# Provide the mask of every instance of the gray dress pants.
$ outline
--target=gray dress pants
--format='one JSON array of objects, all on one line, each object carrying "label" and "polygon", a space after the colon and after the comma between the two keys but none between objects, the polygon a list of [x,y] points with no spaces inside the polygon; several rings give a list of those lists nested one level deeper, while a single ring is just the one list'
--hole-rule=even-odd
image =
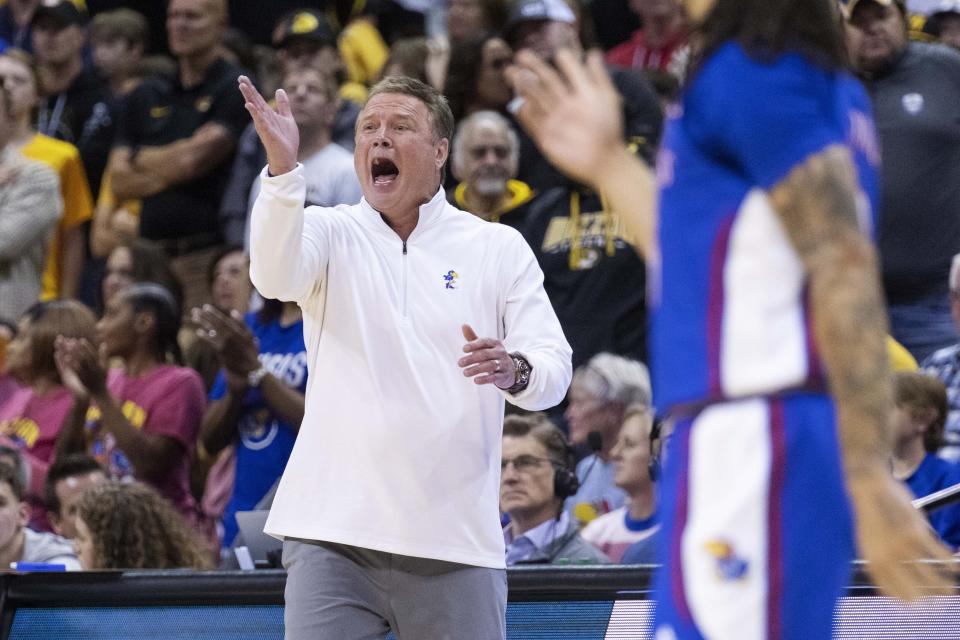
[{"label": "gray dress pants", "polygon": [[505,640],[506,570],[484,568],[436,560],[399,555],[334,543],[288,539],[283,544],[283,565],[287,571],[285,595],[285,640],[382,640],[391,629],[399,640]]}]

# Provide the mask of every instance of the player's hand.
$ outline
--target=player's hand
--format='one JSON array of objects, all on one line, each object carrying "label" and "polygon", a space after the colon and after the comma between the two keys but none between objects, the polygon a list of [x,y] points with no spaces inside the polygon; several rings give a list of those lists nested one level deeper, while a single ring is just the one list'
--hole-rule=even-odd
[{"label": "player's hand", "polygon": [[299,131],[291,111],[289,98],[283,89],[278,89],[275,96],[277,110],[272,109],[247,76],[241,75],[238,80],[240,90],[246,100],[245,107],[251,115],[257,132],[266,151],[270,174],[275,175],[286,173],[296,168],[299,141]]},{"label": "player's hand", "polygon": [[597,189],[608,162],[616,161],[617,155],[614,151],[624,150],[621,97],[612,83],[598,51],[589,52],[585,65],[573,52],[560,50],[555,57],[557,71],[529,50],[522,50],[516,55],[516,64],[507,70],[507,78],[524,102],[516,115],[548,160],[569,176]]},{"label": "player's hand", "polygon": [[516,372],[514,363],[501,341],[493,338],[479,338],[470,325],[462,325],[463,336],[467,341],[462,350],[468,354],[458,361],[465,377],[473,377],[475,384],[494,384],[501,389],[508,389],[514,385]]},{"label": "player's hand", "polygon": [[956,568],[923,561],[930,560],[953,563],[951,553],[936,537],[921,513],[914,508],[906,488],[885,469],[879,466],[847,475],[847,484],[852,500],[856,523],[858,546],[863,558],[868,561],[866,568],[874,583],[885,594],[906,601],[912,601],[924,595],[952,594]]}]

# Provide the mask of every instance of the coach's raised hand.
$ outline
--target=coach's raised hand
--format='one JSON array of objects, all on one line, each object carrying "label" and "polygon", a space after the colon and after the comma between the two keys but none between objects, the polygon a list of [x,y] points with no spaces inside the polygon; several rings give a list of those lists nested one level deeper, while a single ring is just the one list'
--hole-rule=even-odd
[{"label": "coach's raised hand", "polygon": [[270,174],[275,176],[288,172],[296,167],[299,142],[299,131],[292,115],[288,96],[283,89],[278,89],[275,95],[276,111],[272,108],[254,86],[248,77],[241,75],[238,80],[240,90],[246,100],[245,107],[251,115],[258,135],[266,150]]}]

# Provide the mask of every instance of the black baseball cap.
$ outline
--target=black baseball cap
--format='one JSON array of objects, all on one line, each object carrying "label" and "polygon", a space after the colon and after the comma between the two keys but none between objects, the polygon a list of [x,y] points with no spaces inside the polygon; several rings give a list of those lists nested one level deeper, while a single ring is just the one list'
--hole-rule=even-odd
[{"label": "black baseball cap", "polygon": [[302,9],[289,13],[280,20],[274,29],[272,41],[275,48],[282,48],[288,45],[291,40],[296,39],[311,40],[322,46],[336,46],[337,42],[336,34],[326,18],[319,12],[307,9]]},{"label": "black baseball cap", "polygon": [[568,4],[562,0],[516,0],[510,4],[507,21],[504,30],[508,40],[517,26],[526,22],[536,22],[551,21],[576,24],[576,16]]},{"label": "black baseball cap", "polygon": [[906,15],[906,7],[905,0],[848,0],[845,6],[847,15],[850,17],[858,6],[866,2],[870,2],[884,7],[897,6]]},{"label": "black baseball cap", "polygon": [[52,19],[61,26],[80,25],[86,24],[88,16],[84,0],[41,0],[31,21],[36,22],[39,18],[48,17]]},{"label": "black baseball cap", "polygon": [[936,8],[931,11],[929,15],[931,18],[947,14],[960,14],[960,0],[942,0],[940,4]]}]

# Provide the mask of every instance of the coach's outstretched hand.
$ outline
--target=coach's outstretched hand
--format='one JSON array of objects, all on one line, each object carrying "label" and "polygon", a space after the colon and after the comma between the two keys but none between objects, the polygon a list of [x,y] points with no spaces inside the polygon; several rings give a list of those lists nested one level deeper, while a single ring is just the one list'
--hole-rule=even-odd
[{"label": "coach's outstretched hand", "polygon": [[299,131],[291,111],[289,98],[283,89],[278,89],[275,95],[277,110],[272,109],[247,76],[241,75],[238,80],[239,88],[245,99],[245,107],[251,115],[258,135],[266,150],[270,174],[279,175],[290,171],[296,167],[299,142]]},{"label": "coach's outstretched hand", "polygon": [[[847,484],[853,503],[860,555],[869,562],[866,568],[874,583],[883,593],[907,601],[912,601],[922,596],[952,594],[956,571],[950,552],[936,537],[923,515],[913,507],[907,490],[884,468],[878,466],[869,470],[848,473]],[[948,565],[940,564],[950,561]]]},{"label": "coach's outstretched hand", "polygon": [[597,51],[589,52],[586,64],[570,51],[560,50],[556,56],[557,71],[528,50],[517,53],[516,64],[507,70],[508,79],[523,101],[516,115],[548,160],[564,173],[603,194],[627,226],[631,242],[648,262],[657,260],[656,233],[656,187],[652,171],[628,151],[623,138],[622,100],[604,65],[602,55]]},{"label": "coach's outstretched hand", "polygon": [[494,384],[502,389],[509,389],[515,382],[515,367],[513,361],[502,342],[494,338],[479,338],[470,325],[462,325],[462,332],[466,341],[463,350],[467,355],[459,359],[458,364],[461,368],[464,376],[473,378],[474,382],[479,385],[486,384]]}]

